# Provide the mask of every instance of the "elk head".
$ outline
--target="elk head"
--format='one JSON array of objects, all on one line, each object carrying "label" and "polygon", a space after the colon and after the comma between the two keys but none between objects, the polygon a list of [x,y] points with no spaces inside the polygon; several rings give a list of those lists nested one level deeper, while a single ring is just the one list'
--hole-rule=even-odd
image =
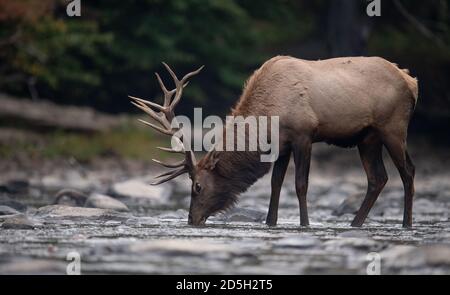
[{"label": "elk head", "polygon": [[172,153],[177,153],[184,154],[184,159],[176,163],[164,163],[153,158],[153,161],[167,168],[173,169],[156,177],[156,181],[151,185],[156,185],[164,183],[181,175],[187,173],[192,181],[191,192],[191,202],[190,206],[188,224],[195,225],[203,225],[208,217],[214,213],[228,206],[227,202],[221,201],[223,196],[226,192],[226,188],[221,185],[214,185],[221,182],[220,177],[211,172],[219,159],[212,154],[208,154],[198,166],[194,154],[191,150],[186,150],[186,146],[183,142],[183,136],[177,137],[177,129],[172,128],[172,120],[175,118],[174,109],[181,99],[183,89],[187,86],[189,78],[199,73],[203,67],[185,75],[180,81],[175,74],[167,64],[163,64],[175,82],[176,89],[168,91],[159,75],[155,73],[161,88],[164,94],[164,101],[162,105],[132,96],[128,96],[132,99],[132,104],[145,112],[161,126],[142,120],[138,120],[145,124],[164,134],[172,136],[172,142],[175,142],[175,147],[172,143],[172,148],[168,148],[158,147],[158,149]]}]

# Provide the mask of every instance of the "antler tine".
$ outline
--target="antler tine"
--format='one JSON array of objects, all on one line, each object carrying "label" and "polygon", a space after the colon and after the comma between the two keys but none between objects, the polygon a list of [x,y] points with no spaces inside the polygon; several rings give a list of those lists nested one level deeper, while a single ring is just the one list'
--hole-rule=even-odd
[{"label": "antler tine", "polygon": [[173,79],[176,87],[175,97],[170,104],[170,108],[172,111],[179,102],[181,98],[184,87],[188,85],[184,83],[187,81],[186,80],[193,76],[197,74],[202,70],[204,66],[202,66],[196,70],[187,74],[180,80],[178,79],[176,75],[168,65],[164,62],[163,63],[163,64]]},{"label": "antler tine", "polygon": [[139,98],[132,96],[128,95],[129,98],[142,103],[148,105],[157,109],[160,111],[164,111],[165,108],[164,107],[150,101]]},{"label": "antler tine", "polygon": [[182,168],[178,168],[178,169],[165,172],[155,177],[155,178],[159,178],[171,175],[179,171],[186,170],[186,167],[180,167]]},{"label": "antler tine", "polygon": [[158,73],[155,72],[155,74],[162,90],[164,94],[164,104],[163,102],[164,107],[169,107],[170,103],[174,93],[175,93],[176,89],[174,89],[170,91],[168,91]]},{"label": "antler tine", "polygon": [[175,89],[168,90],[159,74],[155,73],[156,77],[164,95],[164,99],[163,106],[137,97],[129,96],[133,101],[131,103],[146,113],[161,125],[161,126],[139,119],[139,121],[166,135],[171,135],[173,140],[175,140],[176,146],[173,146],[174,142],[172,140],[172,148],[156,147],[165,152],[185,154],[185,158],[181,161],[174,163],[165,163],[155,159],[152,160],[160,165],[169,168],[177,168],[162,174],[156,178],[164,178],[152,183],[154,186],[170,180],[186,172],[192,175],[195,171],[196,167],[196,162],[194,153],[190,150],[186,150],[183,141],[183,135],[173,138],[178,128],[172,128],[172,121],[175,117],[174,109],[180,100],[184,89],[189,83],[188,79],[197,74],[202,70],[204,66],[202,66],[196,70],[187,74],[180,80],[168,65],[163,62],[163,64],[173,79],[175,84]]},{"label": "antler tine", "polygon": [[157,178],[165,176],[167,176],[167,177],[152,183],[150,184],[154,185],[158,185],[162,183],[166,182],[174,178],[187,172],[188,172],[187,168],[185,167],[182,168],[177,170],[171,171],[169,172],[171,173],[165,173],[156,177]]},{"label": "antler tine", "polygon": [[198,69],[187,74],[183,77],[181,81],[185,82],[188,79],[193,76],[198,74],[204,67],[204,65],[202,65],[202,66],[198,68]]},{"label": "antler tine", "polygon": [[174,150],[170,148],[161,147],[157,147],[157,149],[171,153],[176,153],[185,154],[185,151],[181,150]]},{"label": "antler tine", "polygon": [[152,161],[158,164],[167,168],[177,168],[185,165],[185,160],[171,164],[162,162],[156,159],[152,159]]},{"label": "antler tine", "polygon": [[160,116],[150,108],[143,104],[138,102],[131,102],[133,105],[145,112],[151,117],[157,121],[167,129],[169,130],[171,128],[170,124],[164,116]]},{"label": "antler tine", "polygon": [[173,99],[171,104],[170,107],[173,108],[178,104],[181,98],[184,86],[180,86],[185,84],[186,80],[193,76],[197,74],[202,70],[204,66],[201,66],[201,67],[194,71],[187,74],[183,77],[181,81],[178,82],[177,86],[177,90],[175,96],[175,98]]},{"label": "antler tine", "polygon": [[167,135],[171,135],[172,136],[175,132],[172,130],[162,128],[156,125],[141,119],[138,119],[138,121],[149,126],[162,133]]}]

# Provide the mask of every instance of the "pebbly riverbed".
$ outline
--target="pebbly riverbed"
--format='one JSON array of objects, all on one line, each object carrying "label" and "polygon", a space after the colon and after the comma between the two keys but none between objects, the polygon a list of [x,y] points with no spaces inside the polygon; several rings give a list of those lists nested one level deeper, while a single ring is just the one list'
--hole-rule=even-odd
[{"label": "pebbly riverbed", "polygon": [[[386,163],[390,179],[362,228],[351,228],[350,224],[366,190],[366,178],[355,150],[340,150],[320,145],[314,152],[308,197],[311,227],[299,227],[299,211],[293,183],[292,166],[283,186],[280,204],[278,227],[267,227],[264,222],[268,207],[270,191],[270,174],[263,178],[241,196],[238,206],[229,212],[208,219],[206,227],[196,228],[187,225],[187,210],[189,203],[189,180],[183,177],[164,186],[154,187],[148,184],[155,173],[152,167],[119,164],[90,166],[71,162],[58,165],[42,165],[35,169],[21,169],[12,164],[0,176],[0,274],[65,274],[73,254],[80,256],[81,274],[366,274],[371,262],[378,261],[381,274],[450,274],[450,182],[449,159],[445,152],[428,153],[425,159],[420,149],[413,150],[412,155],[417,167],[413,229],[401,228],[403,209],[403,188],[398,174],[386,157]],[[54,205],[54,193],[65,188],[77,189],[89,197],[78,201],[64,196]]]}]

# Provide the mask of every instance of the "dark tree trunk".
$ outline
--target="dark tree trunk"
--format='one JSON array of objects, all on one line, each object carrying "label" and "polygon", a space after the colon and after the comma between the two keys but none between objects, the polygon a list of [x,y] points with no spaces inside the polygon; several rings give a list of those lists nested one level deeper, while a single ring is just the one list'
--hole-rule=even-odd
[{"label": "dark tree trunk", "polygon": [[369,29],[368,22],[362,20],[370,18],[364,14],[366,11],[359,0],[332,0],[330,2],[328,18],[328,44],[329,52],[332,57],[345,56],[353,56],[366,55],[367,51],[367,37],[369,34]]}]

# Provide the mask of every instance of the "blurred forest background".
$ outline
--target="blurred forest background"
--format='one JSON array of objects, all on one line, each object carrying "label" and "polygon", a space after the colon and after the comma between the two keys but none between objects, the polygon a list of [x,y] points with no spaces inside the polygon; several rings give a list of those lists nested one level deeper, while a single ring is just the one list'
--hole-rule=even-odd
[{"label": "blurred forest background", "polygon": [[[190,115],[194,106],[204,108],[204,115],[213,114],[225,115],[238,98],[244,82],[267,58],[281,54],[307,59],[322,59],[339,56],[364,55],[381,56],[410,70],[413,76],[417,76],[420,84],[420,96],[411,130],[417,134],[425,134],[438,142],[450,141],[448,133],[450,126],[450,0],[381,0],[381,17],[370,17],[365,13],[369,0],[277,0],[267,1],[245,0],[145,0],[123,1],[113,0],[81,1],[81,17],[67,17],[66,6],[71,1],[51,0],[0,0],[0,92],[16,100],[27,98],[35,101],[48,100],[61,105],[89,106],[99,111],[111,114],[137,112],[130,104],[127,95],[149,98],[161,96],[153,71],[159,71],[167,82],[172,82],[160,63],[166,61],[180,76],[202,65],[207,66],[189,85],[176,113]],[[60,151],[75,146],[74,142],[65,140],[59,146]],[[112,147],[121,141],[121,135],[115,140],[106,140]]]}]

